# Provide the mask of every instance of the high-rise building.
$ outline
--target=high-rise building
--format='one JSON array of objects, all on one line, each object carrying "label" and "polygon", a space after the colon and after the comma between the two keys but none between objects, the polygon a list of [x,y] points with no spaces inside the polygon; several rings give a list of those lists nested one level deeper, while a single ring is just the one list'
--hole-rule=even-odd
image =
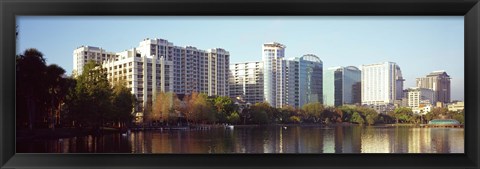
[{"label": "high-rise building", "polygon": [[389,106],[393,105],[395,100],[401,100],[403,96],[403,84],[404,80],[399,66],[395,63],[391,62],[385,62],[376,64],[362,65],[361,76],[361,81],[362,105],[373,105],[373,108],[380,112],[384,112],[387,111]]},{"label": "high-rise building", "polygon": [[262,61],[264,64],[263,74],[264,76],[264,97],[265,101],[269,103],[273,107],[282,107],[286,102],[286,96],[285,98],[286,90],[286,74],[285,70],[286,66],[286,62],[284,59],[285,50],[286,46],[282,44],[275,42],[265,43],[262,48]]},{"label": "high-rise building", "polygon": [[190,46],[182,47],[176,46],[164,39],[147,39],[140,42],[138,47],[121,52],[115,53],[106,51],[98,47],[84,46],[75,49],[73,54],[74,62],[74,71],[78,74],[83,71],[83,66],[89,59],[103,64],[103,68],[107,68],[108,77],[112,82],[120,80],[126,80],[128,87],[132,89],[132,93],[140,100],[143,101],[142,108],[155,98],[156,93],[162,91],[172,91],[178,94],[190,94],[194,92],[204,93],[210,96],[216,95],[223,96],[229,96],[228,78],[229,74],[229,52],[220,48],[216,48],[208,50],[203,50]]},{"label": "high-rise building", "polygon": [[445,71],[435,71],[424,77],[418,78],[416,79],[417,87],[424,88],[432,89],[435,93],[435,97],[434,101],[437,102],[448,103],[451,101],[450,94],[451,94],[450,77]]},{"label": "high-rise building", "polygon": [[137,105],[136,111],[141,111],[154,100],[157,93],[161,91],[166,92],[173,91],[173,70],[172,61],[166,61],[165,58],[159,57],[161,58],[143,55],[134,48],[132,49],[117,53],[118,57],[114,58],[110,58],[102,62],[102,68],[107,69],[107,77],[109,81],[113,83],[120,82],[125,82],[127,87],[131,89],[131,91],[136,97],[141,104]]},{"label": "high-rise building", "polygon": [[263,95],[264,94],[263,77],[263,62],[245,62],[243,63],[236,63],[230,65],[230,79],[229,77],[230,97],[235,98],[243,101],[248,104],[253,104],[265,101]]},{"label": "high-rise building", "polygon": [[313,102],[318,102],[323,103],[323,88],[322,84],[323,80],[323,63],[320,58],[315,55],[311,54],[308,54],[286,61],[287,64],[286,69],[286,104],[296,107],[301,107],[305,104]]},{"label": "high-rise building", "polygon": [[113,58],[117,57],[117,54],[113,52],[108,52],[103,49],[98,47],[88,46],[83,46],[79,47],[73,51],[73,76],[77,76],[83,72],[83,68],[86,63],[91,60],[95,61],[96,63],[100,63],[105,60],[109,58]]},{"label": "high-rise building", "polygon": [[329,68],[324,72],[324,76],[323,87],[324,91],[323,95],[324,99],[324,104],[330,106],[340,106],[346,104],[361,104],[361,71],[357,67],[351,66],[346,67],[335,67]]},{"label": "high-rise building", "polygon": [[407,104],[408,107],[412,108],[413,112],[417,113],[424,112],[422,113],[427,113],[433,106],[434,101],[434,97],[435,95],[433,90],[425,88],[420,88],[416,87],[414,88],[410,88],[406,90],[406,94]]}]

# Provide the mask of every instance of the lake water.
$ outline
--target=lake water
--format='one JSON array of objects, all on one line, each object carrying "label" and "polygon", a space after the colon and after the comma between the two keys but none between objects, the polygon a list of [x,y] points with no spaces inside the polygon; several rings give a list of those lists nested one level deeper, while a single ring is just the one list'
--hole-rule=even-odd
[{"label": "lake water", "polygon": [[186,130],[140,131],[134,131],[129,134],[114,134],[95,137],[91,136],[46,140],[34,140],[27,142],[17,142],[17,153],[464,153],[464,128],[433,128],[365,126],[341,126],[333,127],[289,126],[285,129],[279,126],[257,127],[243,127],[237,126],[233,129]]}]

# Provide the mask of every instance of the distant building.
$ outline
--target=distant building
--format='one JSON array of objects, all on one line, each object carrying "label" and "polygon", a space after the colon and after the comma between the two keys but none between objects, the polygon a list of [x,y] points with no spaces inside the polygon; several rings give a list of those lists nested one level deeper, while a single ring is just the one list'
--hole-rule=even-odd
[{"label": "distant building", "polygon": [[109,52],[103,49],[98,47],[88,46],[82,46],[80,47],[79,47],[73,51],[73,76],[75,77],[78,75],[82,74],[85,64],[90,60],[100,64],[103,61],[107,59],[115,58],[119,55],[113,52]]},{"label": "distant building", "polygon": [[282,44],[276,42],[267,43],[263,44],[262,51],[262,61],[264,64],[263,72],[264,80],[264,97],[265,101],[269,103],[273,107],[281,107],[286,104],[286,96],[285,98],[286,90],[286,62],[284,58],[285,56],[285,50],[286,46]]},{"label": "distant building", "polygon": [[301,107],[305,104],[313,102],[323,102],[323,85],[322,87],[323,79],[323,63],[319,57],[315,55],[311,54],[308,54],[286,61],[287,64],[286,69],[286,104],[296,107]]},{"label": "distant building", "polygon": [[351,66],[346,67],[335,67],[329,68],[324,72],[323,83],[324,104],[330,106],[340,106],[346,104],[361,104],[361,71],[357,67]]},{"label": "distant building", "polygon": [[414,87],[416,88],[411,88],[407,89],[406,95],[407,101],[408,99],[408,104],[407,106],[411,108],[414,113],[426,113],[430,111],[433,107],[432,102],[433,104],[435,93],[434,95],[434,91],[430,89],[422,88]]},{"label": "distant building", "polygon": [[463,110],[464,110],[464,103],[463,101],[460,101],[450,104],[447,106],[449,111],[452,111],[459,112]]},{"label": "distant building", "polygon": [[253,104],[265,101],[264,100],[263,93],[264,89],[263,72],[263,62],[245,62],[243,63],[236,63],[230,65],[230,76],[229,81],[230,93],[230,97],[242,102]]},{"label": "distant building", "polygon": [[216,48],[205,50],[197,49],[196,47],[188,46],[182,47],[176,46],[164,39],[151,39],[147,38],[140,42],[138,47],[116,53],[110,52],[106,52],[103,48],[88,46],[83,46],[75,49],[73,53],[74,65],[73,69],[75,75],[82,73],[83,67],[87,61],[92,60],[102,65],[103,68],[107,70],[109,80],[113,83],[117,81],[125,81],[132,92],[142,104],[137,106],[137,111],[145,111],[145,107],[153,102],[157,93],[161,91],[166,92],[172,91],[179,95],[187,95],[193,92],[205,93],[209,96],[229,96],[228,80],[229,76],[229,61],[230,55],[228,51],[220,48]]},{"label": "distant building", "polygon": [[403,84],[404,80],[399,66],[395,63],[391,62],[385,62],[376,64],[362,65],[361,79],[361,83],[362,89],[361,88],[362,98],[362,105],[374,105],[373,108],[376,108],[376,110],[383,113],[393,107],[395,100],[401,100],[403,96]]},{"label": "distant building", "polygon": [[451,98],[450,99],[451,91],[450,76],[444,71],[435,71],[424,77],[418,78],[416,79],[417,87],[424,88],[432,89],[435,93],[435,100],[433,101],[437,102],[437,101],[445,103],[449,103]]}]

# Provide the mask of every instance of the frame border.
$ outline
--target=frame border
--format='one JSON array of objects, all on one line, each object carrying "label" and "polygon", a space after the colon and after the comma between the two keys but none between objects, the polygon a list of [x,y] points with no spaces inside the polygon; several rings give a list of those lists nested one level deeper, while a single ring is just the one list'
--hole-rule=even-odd
[{"label": "frame border", "polygon": [[[479,106],[479,73],[480,11],[479,0],[323,0],[244,0],[201,0],[138,0],[106,0],[102,1],[86,0],[69,0],[65,1],[57,0],[0,0],[0,38],[0,132],[0,168],[64,168],[71,167],[82,168],[86,167],[91,168],[200,168],[479,168],[479,131],[480,125],[478,116]],[[21,15],[79,15],[106,16],[110,15],[121,16],[133,15],[137,16],[158,15],[200,15],[204,16],[227,15],[235,16],[282,15],[304,16],[309,15],[387,15],[391,16],[404,15],[452,15],[465,16],[465,103],[467,103],[465,133],[465,154],[361,154],[280,154],[217,154],[209,155],[187,154],[183,155],[177,154],[168,155],[150,154],[15,154],[15,59],[16,49],[15,26],[15,17]]]}]

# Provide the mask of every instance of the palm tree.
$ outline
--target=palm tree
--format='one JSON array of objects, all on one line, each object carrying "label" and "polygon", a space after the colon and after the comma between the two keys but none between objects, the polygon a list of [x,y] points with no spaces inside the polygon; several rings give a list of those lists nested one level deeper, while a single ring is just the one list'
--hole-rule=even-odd
[{"label": "palm tree", "polygon": [[[42,107],[42,99],[46,95],[42,81],[44,81],[44,73],[46,69],[46,63],[42,53],[35,49],[26,49],[24,53],[16,57],[16,84],[17,102],[16,106],[17,110],[17,119],[20,120],[20,124],[28,124],[28,128],[30,129],[34,128],[35,116]],[[29,117],[26,119],[24,118]]]},{"label": "palm tree", "polygon": [[51,64],[53,65],[49,65],[46,69],[46,81],[48,89],[48,92],[50,96],[49,98],[50,100],[48,104],[51,104],[47,107],[49,107],[49,113],[48,118],[50,123],[49,126],[50,128],[54,129],[56,124],[58,124],[59,120],[60,113],[60,107],[63,102],[68,90],[67,81],[63,76],[65,74],[65,70],[57,65],[55,64]]}]

